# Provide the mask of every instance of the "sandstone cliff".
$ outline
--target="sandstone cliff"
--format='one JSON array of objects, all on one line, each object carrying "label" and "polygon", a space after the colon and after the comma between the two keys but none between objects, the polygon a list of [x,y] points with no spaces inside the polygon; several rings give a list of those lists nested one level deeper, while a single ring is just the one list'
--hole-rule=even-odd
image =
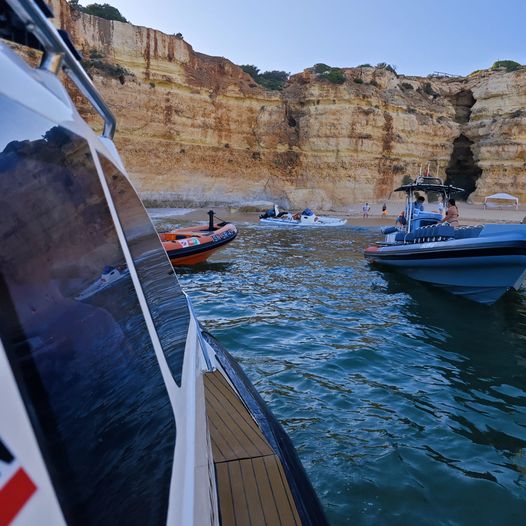
[{"label": "sandstone cliff", "polygon": [[[131,177],[143,197],[174,204],[241,203],[252,201],[276,201],[290,207],[343,208],[360,200],[385,200],[405,175],[417,175],[420,166],[432,160],[431,169],[455,184],[472,184],[470,199],[478,200],[489,193],[506,190],[526,199],[526,69],[511,73],[485,72],[471,78],[424,78],[397,76],[386,70],[371,68],[346,68],[346,82],[338,86],[317,77],[310,68],[292,77],[283,92],[266,91],[229,60],[196,53],[185,40],[150,29],[71,12],[64,0],[53,0],[58,23],[65,28],[88,60],[92,77],[118,118],[116,141]],[[96,122],[96,117],[84,106],[87,119]]]}]

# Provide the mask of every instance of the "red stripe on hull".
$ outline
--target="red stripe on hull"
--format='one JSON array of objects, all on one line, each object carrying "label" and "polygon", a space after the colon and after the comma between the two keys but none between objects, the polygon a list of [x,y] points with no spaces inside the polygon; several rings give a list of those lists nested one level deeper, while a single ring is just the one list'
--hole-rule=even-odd
[{"label": "red stripe on hull", "polygon": [[36,487],[24,470],[21,467],[0,491],[0,526],[7,526],[15,517],[24,506],[36,490]]}]

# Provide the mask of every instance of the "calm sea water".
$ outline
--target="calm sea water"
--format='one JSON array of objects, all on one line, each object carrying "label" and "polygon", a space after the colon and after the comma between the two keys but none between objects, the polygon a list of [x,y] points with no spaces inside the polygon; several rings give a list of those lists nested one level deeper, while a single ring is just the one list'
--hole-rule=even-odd
[{"label": "calm sea water", "polygon": [[430,525],[524,525],[526,514],[526,293],[512,293],[490,309],[456,298],[444,292],[371,269],[362,257],[362,248],[379,237],[375,229],[345,228],[312,230],[266,228],[241,224],[239,238],[201,267],[178,271],[180,282],[191,298],[201,320],[235,356],[290,435],[333,525],[423,524]]}]

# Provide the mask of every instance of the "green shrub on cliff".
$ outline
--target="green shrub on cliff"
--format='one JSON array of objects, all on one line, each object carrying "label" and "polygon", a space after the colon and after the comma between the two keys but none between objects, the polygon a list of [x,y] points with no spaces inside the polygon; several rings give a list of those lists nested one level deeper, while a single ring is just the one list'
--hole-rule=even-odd
[{"label": "green shrub on cliff", "polygon": [[118,9],[106,3],[102,4],[94,3],[84,7],[79,4],[79,0],[70,0],[69,3],[70,7],[75,11],[78,11],[95,16],[109,20],[112,20],[127,23],[128,21],[120,12]]},{"label": "green shrub on cliff", "polygon": [[313,66],[313,68],[315,73],[319,75],[323,74],[327,72],[331,71],[332,68],[329,66],[323,63],[318,63]]},{"label": "green shrub on cliff", "polygon": [[380,62],[382,63],[379,63],[375,66],[379,69],[384,69],[388,71],[389,71],[397,76],[398,76],[396,69],[398,68],[394,65],[388,64],[384,62]]},{"label": "green shrub on cliff", "polygon": [[240,67],[244,72],[248,74],[255,80],[257,80],[257,79],[260,69],[253,65],[240,65]]},{"label": "green shrub on cliff", "polygon": [[514,71],[520,68],[521,64],[515,61],[511,60],[500,60],[496,62],[491,66],[491,70],[501,69],[505,69],[508,72]]},{"label": "green shrub on cliff", "polygon": [[82,63],[87,72],[93,74],[95,71],[104,76],[117,79],[123,84],[125,83],[126,77],[134,77],[134,74],[126,68],[118,64],[107,62],[102,54],[96,50],[90,50],[88,58],[85,58]]},{"label": "green shrub on cliff", "polygon": [[325,79],[335,84],[343,84],[346,79],[344,72],[339,68],[335,68],[322,63],[318,63],[313,66],[313,69],[317,77]]},{"label": "green shrub on cliff", "polygon": [[240,67],[244,72],[249,74],[258,84],[267,89],[274,90],[282,90],[290,75],[290,74],[284,71],[272,70],[274,71],[266,71],[261,74],[259,68],[253,65],[241,65]]},{"label": "green shrub on cliff", "polygon": [[325,76],[324,74],[324,78],[335,84],[342,84],[345,82],[346,78],[344,73],[341,69],[337,68],[332,68]]},{"label": "green shrub on cliff", "polygon": [[256,81],[265,88],[273,90],[279,90],[283,89],[284,85],[287,81],[289,77],[289,73],[282,71],[272,70],[274,71],[267,71],[259,75]]}]

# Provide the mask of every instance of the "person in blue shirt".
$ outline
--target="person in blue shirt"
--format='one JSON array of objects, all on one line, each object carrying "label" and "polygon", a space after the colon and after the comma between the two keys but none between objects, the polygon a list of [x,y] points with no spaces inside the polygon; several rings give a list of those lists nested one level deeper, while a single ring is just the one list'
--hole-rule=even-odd
[{"label": "person in blue shirt", "polygon": [[405,216],[405,211],[401,211],[396,221],[396,226],[399,225],[404,226],[407,224],[407,220]]},{"label": "person in blue shirt", "polygon": [[413,211],[417,211],[416,210],[420,211],[424,211],[424,206],[425,198],[422,196],[418,196],[414,203],[413,204]]}]

